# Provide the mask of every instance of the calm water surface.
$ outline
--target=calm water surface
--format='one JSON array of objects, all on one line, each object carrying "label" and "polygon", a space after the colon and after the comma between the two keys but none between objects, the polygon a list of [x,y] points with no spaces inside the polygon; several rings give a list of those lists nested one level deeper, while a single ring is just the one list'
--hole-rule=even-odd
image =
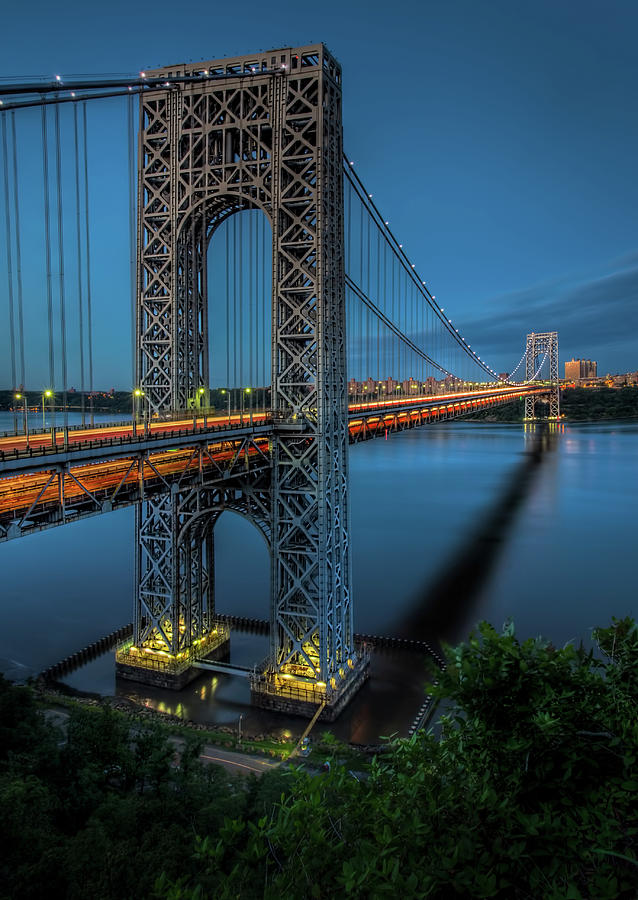
[{"label": "calm water surface", "polygon": [[[634,572],[636,513],[638,509],[638,422],[566,426],[534,473],[529,489],[500,532],[489,535],[490,567],[472,591],[445,596],[445,614],[438,617],[427,610],[442,573],[451,573],[511,484],[531,437],[519,426],[455,422],[415,430],[350,448],[353,583],[356,631],[379,634],[405,633],[411,622],[428,621],[428,633],[409,633],[427,639],[461,641],[476,622],[484,618],[499,626],[511,615],[521,638],[542,633],[558,644],[574,639],[589,640],[591,627],[608,622],[612,615],[638,614]],[[132,619],[134,511],[125,509],[0,544],[2,630],[0,634],[0,657],[38,671]],[[247,682],[227,676],[204,674],[179,694],[116,682],[110,653],[70,676],[67,683],[82,689],[122,695],[198,721],[236,724],[241,713],[248,731],[272,730],[273,716],[250,708]],[[373,659],[372,678],[332,729],[344,738],[365,742],[395,731],[404,732],[422,699],[423,663],[417,656],[379,654]],[[268,614],[269,564],[264,542],[248,522],[224,512],[216,529],[216,594],[218,611],[265,618]],[[232,661],[251,666],[268,652],[264,637],[232,633]],[[299,733],[303,720],[275,718],[277,727]]]}]

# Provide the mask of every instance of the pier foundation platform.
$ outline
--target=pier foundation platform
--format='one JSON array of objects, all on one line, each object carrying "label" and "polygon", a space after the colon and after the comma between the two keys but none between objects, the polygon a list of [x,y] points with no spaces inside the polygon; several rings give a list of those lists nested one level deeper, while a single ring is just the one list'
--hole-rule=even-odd
[{"label": "pier foundation platform", "polygon": [[123,679],[174,690],[180,690],[200,675],[201,671],[193,667],[193,663],[198,660],[220,661],[230,659],[230,631],[227,625],[219,624],[203,638],[195,642],[192,647],[175,656],[153,648],[135,646],[130,638],[116,650],[116,676]]}]

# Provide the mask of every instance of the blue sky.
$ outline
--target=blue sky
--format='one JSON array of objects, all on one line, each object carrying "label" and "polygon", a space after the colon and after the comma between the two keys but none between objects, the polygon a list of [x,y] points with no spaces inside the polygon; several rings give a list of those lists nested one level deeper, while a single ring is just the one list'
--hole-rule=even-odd
[{"label": "blue sky", "polygon": [[[198,4],[119,2],[92,4],[68,2],[13,4],[2,12],[0,77],[85,73],[130,73],[171,62],[205,59],[324,41],[343,65],[345,142],[348,154],[409,255],[463,334],[497,371],[510,369],[519,360],[527,331],[559,330],[562,360],[573,355],[598,359],[600,372],[638,369],[638,118],[634,107],[638,80],[638,7],[634,2],[573,0],[472,0],[370,2],[325,0],[320,6],[283,3]],[[95,241],[96,384],[126,388],[130,381],[129,304],[127,282],[126,153],[122,111],[113,105],[100,118],[92,116],[92,175],[100,175],[102,195],[95,199],[101,214]],[[37,381],[45,346],[35,308],[42,308],[41,283],[25,283],[25,307],[32,310],[28,354]],[[23,254],[41,255],[41,236],[36,223],[24,221]],[[38,167],[25,150],[24,171]],[[8,364],[3,359],[0,381],[8,382]],[[6,279],[2,273],[0,292],[5,310]]]}]

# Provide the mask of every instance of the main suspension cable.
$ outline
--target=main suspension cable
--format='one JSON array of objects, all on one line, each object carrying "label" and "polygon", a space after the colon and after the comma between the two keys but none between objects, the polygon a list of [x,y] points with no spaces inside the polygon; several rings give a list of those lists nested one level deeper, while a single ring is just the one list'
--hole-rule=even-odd
[{"label": "main suspension cable", "polygon": [[374,220],[404,271],[416,285],[421,295],[459,346],[472,361],[476,365],[493,378],[498,378],[496,374],[475,352],[453,326],[450,319],[445,317],[440,307],[436,305],[435,298],[428,289],[425,282],[420,278],[415,266],[411,264],[402,247],[397,240],[368,192],[358,174],[353,170],[353,165],[344,153],[344,173],[360,200]]}]

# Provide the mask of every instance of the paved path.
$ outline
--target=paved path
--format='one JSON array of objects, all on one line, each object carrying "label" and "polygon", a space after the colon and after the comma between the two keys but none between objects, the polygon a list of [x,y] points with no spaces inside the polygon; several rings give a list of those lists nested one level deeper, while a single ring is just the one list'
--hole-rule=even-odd
[{"label": "paved path", "polygon": [[243,774],[255,774],[260,775],[279,766],[281,760],[274,760],[233,751],[229,751],[206,745],[200,758],[205,763],[222,765],[225,769]]}]

